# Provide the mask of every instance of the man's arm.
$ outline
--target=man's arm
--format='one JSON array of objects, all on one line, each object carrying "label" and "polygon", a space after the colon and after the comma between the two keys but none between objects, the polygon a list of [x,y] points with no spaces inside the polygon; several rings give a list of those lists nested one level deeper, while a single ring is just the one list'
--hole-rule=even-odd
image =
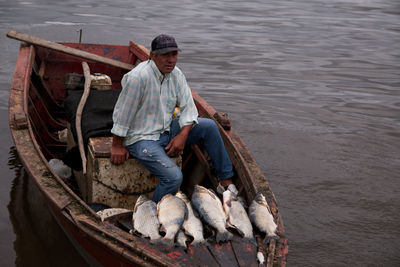
[{"label": "man's arm", "polygon": [[178,105],[180,109],[179,124],[181,128],[181,129],[186,125],[190,125],[192,126],[198,123],[198,112],[194,102],[193,97],[191,93],[191,90],[187,84],[185,76],[182,74],[180,77],[178,82],[179,84]]},{"label": "man's arm", "polygon": [[193,125],[191,124],[192,125],[187,125],[182,127],[178,135],[175,136],[165,148],[166,151],[168,156],[174,156],[181,155],[183,152],[188,135]]},{"label": "man's arm", "polygon": [[110,150],[111,154],[110,160],[112,164],[119,165],[125,162],[129,157],[129,152],[123,145],[123,143],[124,137],[116,136],[118,135],[113,135],[112,145]]}]

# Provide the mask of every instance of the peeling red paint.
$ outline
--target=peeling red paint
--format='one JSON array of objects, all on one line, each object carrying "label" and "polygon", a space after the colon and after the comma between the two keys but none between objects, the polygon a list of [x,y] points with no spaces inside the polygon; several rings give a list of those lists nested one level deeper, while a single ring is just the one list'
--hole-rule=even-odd
[{"label": "peeling red paint", "polygon": [[168,256],[174,259],[177,259],[182,256],[182,253],[181,253],[177,251],[173,251],[169,253],[168,252]]}]

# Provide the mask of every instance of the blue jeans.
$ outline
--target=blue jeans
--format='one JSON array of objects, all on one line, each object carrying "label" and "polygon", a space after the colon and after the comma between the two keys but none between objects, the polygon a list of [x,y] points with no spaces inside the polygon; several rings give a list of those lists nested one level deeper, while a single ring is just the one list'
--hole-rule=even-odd
[{"label": "blue jeans", "polygon": [[[150,140],[142,140],[126,147],[131,155],[148,168],[150,172],[160,179],[160,181],[155,190],[153,196],[153,201],[158,202],[165,195],[169,193],[174,194],[179,190],[183,177],[181,170],[175,163],[166,153],[165,148],[173,137],[175,137],[180,131],[178,119],[174,119],[171,123],[170,132],[161,134],[160,139],[156,141]],[[186,145],[202,142],[211,159],[213,165],[216,171],[219,180],[229,179],[234,175],[233,170],[232,163],[227,153],[222,139],[217,126],[213,120],[204,118],[198,118],[198,124],[192,128],[187,138]]]}]

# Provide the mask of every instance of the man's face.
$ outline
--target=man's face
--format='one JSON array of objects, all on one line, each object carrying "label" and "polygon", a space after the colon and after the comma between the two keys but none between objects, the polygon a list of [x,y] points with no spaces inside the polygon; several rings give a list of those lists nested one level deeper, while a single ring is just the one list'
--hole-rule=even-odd
[{"label": "man's face", "polygon": [[154,62],[160,71],[161,73],[166,74],[171,73],[175,67],[176,64],[178,59],[178,51],[171,51],[163,54],[159,54],[151,53],[151,58]]}]

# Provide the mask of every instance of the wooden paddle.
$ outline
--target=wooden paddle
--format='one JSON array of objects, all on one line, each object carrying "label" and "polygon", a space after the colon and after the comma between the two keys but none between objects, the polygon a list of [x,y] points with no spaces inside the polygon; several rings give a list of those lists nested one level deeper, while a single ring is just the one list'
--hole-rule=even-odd
[{"label": "wooden paddle", "polygon": [[16,30],[11,30],[7,33],[7,37],[21,41],[31,44],[43,47],[50,49],[67,54],[79,57],[85,59],[112,66],[127,70],[130,70],[134,68],[134,65],[126,63],[94,54],[88,52],[73,48],[54,42],[48,41],[35,36],[15,31]]}]

